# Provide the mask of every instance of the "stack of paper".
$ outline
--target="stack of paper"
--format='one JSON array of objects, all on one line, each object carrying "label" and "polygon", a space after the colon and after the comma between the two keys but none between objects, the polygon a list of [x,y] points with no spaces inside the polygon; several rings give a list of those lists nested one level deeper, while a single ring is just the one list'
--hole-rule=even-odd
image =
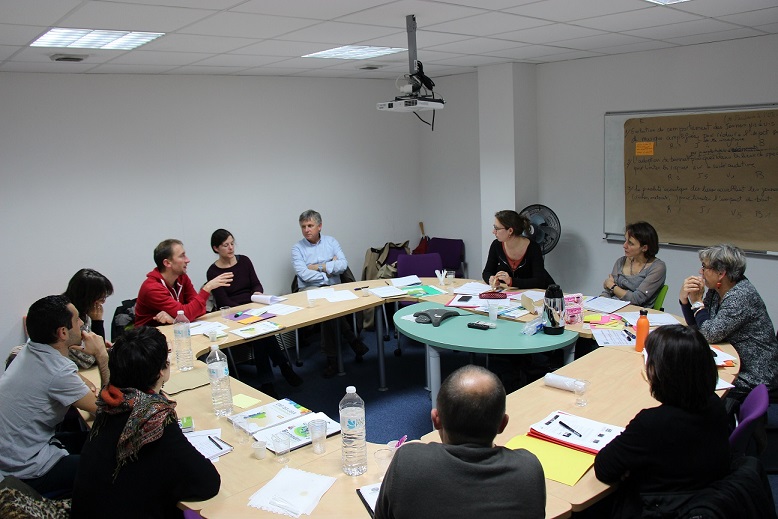
[{"label": "stack of paper", "polygon": [[419,277],[415,275],[409,275],[411,276],[406,276],[399,278],[395,278],[391,279],[392,286],[397,287],[406,287],[412,285],[419,285],[422,283]]},{"label": "stack of paper", "polygon": [[278,424],[283,423],[303,415],[311,413],[311,410],[304,407],[287,398],[273,402],[245,411],[228,416],[228,421],[233,421],[234,418],[238,417],[246,419],[248,426],[248,432],[252,434],[262,429]]},{"label": "stack of paper", "polygon": [[[649,313],[647,316],[651,327],[667,325],[676,325],[681,323],[672,315],[665,313]],[[639,312],[619,312],[619,315],[633,326],[635,326],[640,315]]]},{"label": "stack of paper", "polygon": [[212,430],[194,431],[183,434],[189,441],[202,455],[208,459],[213,460],[233,450],[233,447],[220,439],[221,429],[210,429]]},{"label": "stack of paper", "polygon": [[281,434],[290,438],[290,451],[312,443],[308,429],[308,422],[317,419],[321,419],[327,421],[327,436],[335,435],[341,431],[340,423],[330,419],[325,413],[319,412],[318,413],[306,414],[277,425],[267,427],[253,434],[254,439],[258,441],[265,441],[269,450],[275,452],[273,447],[272,436],[276,434]]},{"label": "stack of paper", "polygon": [[310,515],[316,507],[323,496],[335,482],[336,478],[316,474],[296,469],[285,467],[280,470],[276,476],[250,497],[248,506],[280,514],[298,517],[303,514]]},{"label": "stack of paper", "polygon": [[528,435],[537,438],[578,450],[595,454],[622,432],[624,428],[599,422],[570,414],[558,410],[553,412],[543,420],[531,426]]},{"label": "stack of paper", "polygon": [[281,326],[271,321],[261,321],[238,329],[230,330],[230,332],[239,336],[245,339],[251,338],[270,333],[274,333],[283,328]]},{"label": "stack of paper", "polygon": [[511,439],[505,446],[511,449],[523,448],[533,453],[542,464],[545,477],[569,486],[574,486],[593,464],[594,460],[594,455],[587,453],[567,448],[567,447],[524,435],[520,435]]},{"label": "stack of paper", "polygon": [[454,291],[455,294],[478,295],[484,292],[491,290],[490,286],[484,283],[476,282],[468,282],[459,287],[457,287]]},{"label": "stack of paper", "polygon": [[255,294],[251,296],[251,301],[262,304],[270,305],[273,304],[278,303],[287,299],[286,297],[281,297],[273,295],[265,294]]},{"label": "stack of paper", "polygon": [[584,302],[584,308],[591,311],[605,313],[613,313],[628,305],[630,303],[620,300],[597,296],[589,299]]},{"label": "stack of paper", "polygon": [[394,286],[390,286],[381,286],[369,289],[369,292],[373,295],[383,298],[389,298],[393,297],[406,296],[405,292]]}]

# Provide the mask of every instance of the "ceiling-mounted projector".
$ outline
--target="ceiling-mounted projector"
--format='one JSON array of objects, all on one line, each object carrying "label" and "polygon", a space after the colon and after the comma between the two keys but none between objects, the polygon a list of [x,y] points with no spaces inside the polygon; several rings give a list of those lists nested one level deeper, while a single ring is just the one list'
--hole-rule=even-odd
[{"label": "ceiling-mounted projector", "polygon": [[440,109],[444,108],[445,102],[441,97],[436,99],[407,96],[409,97],[398,97],[391,101],[377,103],[377,109],[382,111],[405,112],[414,112]]},{"label": "ceiling-mounted projector", "polygon": [[[445,102],[441,97],[434,92],[435,82],[425,74],[422,62],[417,59],[416,36],[416,20],[414,15],[406,15],[406,27],[408,35],[408,47],[409,73],[397,78],[395,85],[402,94],[390,101],[376,103],[378,111],[401,112],[411,112],[432,111],[444,108]],[[434,129],[434,111],[431,124],[417,116],[423,121]],[[403,85],[398,84],[401,79],[405,81]]]}]

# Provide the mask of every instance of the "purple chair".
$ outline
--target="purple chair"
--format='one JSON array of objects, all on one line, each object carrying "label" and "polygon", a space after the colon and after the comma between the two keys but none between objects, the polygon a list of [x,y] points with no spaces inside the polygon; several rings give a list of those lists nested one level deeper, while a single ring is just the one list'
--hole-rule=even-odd
[{"label": "purple chair", "polygon": [[738,413],[738,425],[729,437],[729,441],[733,455],[738,456],[745,455],[753,438],[755,431],[762,421],[767,411],[769,403],[769,397],[767,388],[765,384],[760,384],[752,389],[743,402]]},{"label": "purple chair", "polygon": [[436,253],[440,254],[443,264],[443,268],[454,271],[457,278],[465,278],[464,245],[463,239],[451,239],[434,237],[430,239],[426,253]]},{"label": "purple chair", "polygon": [[[443,263],[440,254],[436,253],[427,253],[424,254],[400,255],[397,259],[397,277],[399,278],[415,274],[420,277],[436,277],[435,270],[443,270]],[[395,356],[401,356],[400,340],[399,335],[395,329],[395,336],[397,339],[397,347],[394,352]],[[406,306],[412,303],[404,302],[400,302],[397,306]]]},{"label": "purple chair", "polygon": [[435,270],[440,270],[444,269],[442,257],[439,253],[429,253],[425,254],[400,255],[397,259],[397,278],[415,274],[420,277],[429,277],[436,278]]}]

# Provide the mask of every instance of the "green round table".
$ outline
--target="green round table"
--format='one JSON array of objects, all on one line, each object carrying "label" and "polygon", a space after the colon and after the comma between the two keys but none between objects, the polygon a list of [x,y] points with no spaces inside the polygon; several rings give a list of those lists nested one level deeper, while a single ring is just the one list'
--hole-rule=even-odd
[{"label": "green round table", "polygon": [[[426,345],[429,387],[432,401],[434,406],[441,383],[439,350],[443,349],[488,354],[521,354],[543,352],[573,346],[578,336],[578,332],[566,331],[558,335],[549,335],[539,332],[533,335],[523,335],[522,331],[525,323],[499,319],[495,329],[481,330],[466,327],[468,323],[481,320],[488,321],[488,317],[459,308],[447,307],[439,303],[422,302],[405,307],[396,312],[393,319],[397,331]],[[432,308],[444,308],[455,311],[461,315],[444,319],[437,328],[431,324],[416,323],[403,317]]]}]

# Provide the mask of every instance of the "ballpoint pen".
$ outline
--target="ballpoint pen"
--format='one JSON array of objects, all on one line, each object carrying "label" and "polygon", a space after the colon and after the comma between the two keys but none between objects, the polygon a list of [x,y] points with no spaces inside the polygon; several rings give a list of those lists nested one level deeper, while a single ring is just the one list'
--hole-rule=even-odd
[{"label": "ballpoint pen", "polygon": [[582,437],[582,434],[575,430],[571,427],[560,420],[558,423],[564,428],[571,432],[579,437]]}]

